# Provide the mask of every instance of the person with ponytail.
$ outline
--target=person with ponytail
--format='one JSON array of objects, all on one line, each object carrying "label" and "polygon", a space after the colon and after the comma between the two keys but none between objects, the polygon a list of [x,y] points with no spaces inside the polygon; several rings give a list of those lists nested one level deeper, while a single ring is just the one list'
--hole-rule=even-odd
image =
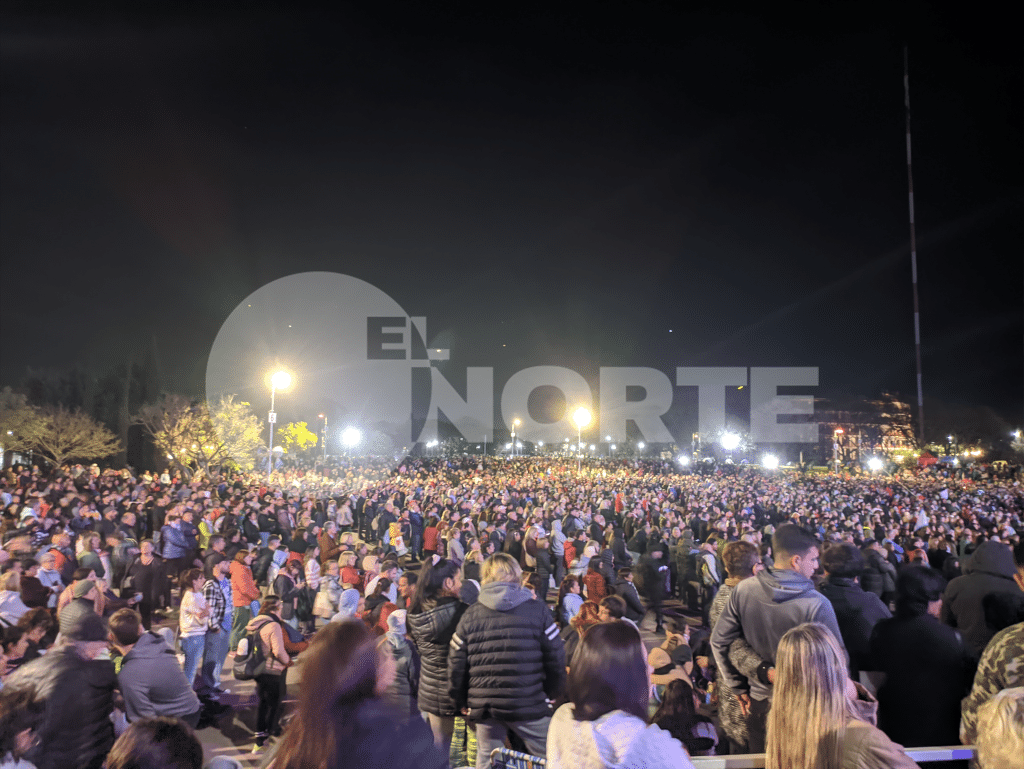
[{"label": "person with ponytail", "polygon": [[421,668],[417,700],[419,710],[424,714],[433,732],[435,743],[447,753],[450,748],[457,712],[454,701],[449,694],[448,661],[449,646],[457,625],[467,607],[459,598],[462,583],[459,563],[435,556],[424,567],[420,574],[406,620],[407,627],[420,654]]}]

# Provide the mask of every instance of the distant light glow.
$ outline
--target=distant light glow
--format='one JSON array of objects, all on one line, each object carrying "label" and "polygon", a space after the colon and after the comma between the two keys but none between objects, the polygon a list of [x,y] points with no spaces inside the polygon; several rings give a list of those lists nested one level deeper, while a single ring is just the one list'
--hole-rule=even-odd
[{"label": "distant light glow", "polygon": [[731,433],[727,432],[722,435],[720,442],[722,447],[727,451],[731,451],[737,448],[740,443],[740,436],[735,433]]},{"label": "distant light glow", "polygon": [[637,444],[639,450],[643,450],[644,449],[646,444],[642,441]]},{"label": "distant light glow", "polygon": [[762,459],[762,466],[766,469],[772,470],[777,469],[779,465],[779,461],[778,457],[772,454],[765,454]]},{"label": "distant light glow", "polygon": [[350,426],[344,429],[341,436],[343,445],[350,448],[359,444],[362,439],[362,433],[358,428]]},{"label": "distant light glow", "polygon": [[883,462],[881,458],[877,457],[870,457],[867,462],[868,469],[874,472],[881,470],[883,466]]},{"label": "distant light glow", "polygon": [[685,455],[678,458],[678,463],[684,467],[689,466],[691,459]]}]

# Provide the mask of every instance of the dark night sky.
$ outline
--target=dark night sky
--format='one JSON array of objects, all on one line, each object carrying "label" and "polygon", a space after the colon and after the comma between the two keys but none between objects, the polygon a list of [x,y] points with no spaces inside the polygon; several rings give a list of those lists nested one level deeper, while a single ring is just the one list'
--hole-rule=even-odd
[{"label": "dark night sky", "polygon": [[926,396],[991,406],[1016,424],[1024,407],[1024,206],[1020,30],[967,7],[954,14],[921,4],[784,9],[756,16],[712,10],[680,12],[674,3],[579,5],[532,12],[443,4],[378,3],[329,15],[261,4],[261,10],[145,12],[125,3],[88,4],[105,10],[60,12],[58,4],[10,3],[2,19],[0,97],[1,384],[18,384],[28,366],[105,368],[128,355],[141,360],[155,334],[167,389],[200,392],[209,348],[223,320],[246,295],[276,278],[307,270],[335,271],[367,280],[428,321],[431,335],[452,349],[452,366],[495,365],[497,383],[525,365],[561,364],[591,376],[598,365],[705,366],[820,366],[819,395],[870,394],[892,389],[912,400],[914,371],[902,75],[902,41],[910,41],[915,183]]}]

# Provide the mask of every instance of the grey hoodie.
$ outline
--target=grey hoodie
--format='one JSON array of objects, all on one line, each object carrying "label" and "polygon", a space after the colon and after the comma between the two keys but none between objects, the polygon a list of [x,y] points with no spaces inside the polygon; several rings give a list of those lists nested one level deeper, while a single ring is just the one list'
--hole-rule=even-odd
[{"label": "grey hoodie", "polygon": [[762,659],[774,663],[779,640],[789,629],[806,622],[820,622],[830,629],[842,647],[843,641],[832,605],[826,598],[815,590],[812,581],[792,570],[766,569],[752,579],[743,580],[735,587],[711,637],[711,645],[720,671],[726,684],[736,692],[749,692],[754,700],[771,699],[771,686],[755,678],[748,681],[730,662],[727,649],[733,641],[742,637]]},{"label": "grey hoodie", "polygon": [[175,654],[162,637],[148,630],[125,656],[118,677],[118,683],[125,701],[126,715],[130,721],[148,717],[161,716],[182,718],[197,712],[200,708],[199,700],[186,678]]}]

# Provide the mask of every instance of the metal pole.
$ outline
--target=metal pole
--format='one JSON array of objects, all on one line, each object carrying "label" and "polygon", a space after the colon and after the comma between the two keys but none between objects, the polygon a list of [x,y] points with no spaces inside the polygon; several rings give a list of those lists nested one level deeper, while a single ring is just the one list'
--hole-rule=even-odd
[{"label": "metal pole", "polygon": [[323,458],[326,467],[327,451],[327,417],[325,414],[324,418],[323,429]]},{"label": "metal pole", "polygon": [[268,483],[272,482],[273,462],[273,446],[274,424],[274,412],[276,388],[272,383],[272,397],[270,413],[268,417],[269,426],[270,430],[269,435],[269,456]]},{"label": "metal pole", "polygon": [[924,446],[924,421],[920,321],[916,246],[916,235],[914,197],[911,155],[911,120],[909,90],[909,64],[908,49],[904,46],[904,59],[905,69],[904,73],[906,128],[906,140],[908,183],[909,215],[913,297],[915,342],[917,397],[919,413],[918,440],[920,446]]},{"label": "metal pole", "polygon": [[577,444],[578,468],[579,473],[581,469],[581,425],[578,424],[578,439]]}]

